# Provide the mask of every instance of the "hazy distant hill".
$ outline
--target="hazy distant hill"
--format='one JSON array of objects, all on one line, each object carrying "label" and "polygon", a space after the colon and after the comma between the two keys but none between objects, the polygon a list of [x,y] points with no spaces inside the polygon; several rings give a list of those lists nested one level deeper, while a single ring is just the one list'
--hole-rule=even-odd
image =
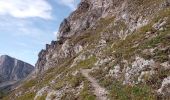
[{"label": "hazy distant hill", "polygon": [[35,68],[31,65],[20,60],[18,60],[9,56],[5,55],[1,56],[0,57],[0,89],[1,91],[3,87],[4,88],[10,86],[15,83],[23,79],[29,75],[34,69]]}]

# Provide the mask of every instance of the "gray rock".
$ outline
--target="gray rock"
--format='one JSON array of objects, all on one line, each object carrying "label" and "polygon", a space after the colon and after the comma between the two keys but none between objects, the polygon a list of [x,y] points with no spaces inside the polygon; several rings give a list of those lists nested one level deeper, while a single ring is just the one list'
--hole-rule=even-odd
[{"label": "gray rock", "polygon": [[160,89],[159,88],[157,92],[166,96],[170,97],[169,93],[170,95],[170,76],[169,76],[163,80],[161,88]]},{"label": "gray rock", "polygon": [[28,76],[28,74],[30,74],[34,69],[35,68],[31,65],[22,61],[16,59],[6,55],[4,55],[0,57],[0,70],[1,80],[2,78],[1,82],[15,80],[15,81],[20,80]]},{"label": "gray rock", "polygon": [[[143,7],[144,5],[139,6],[139,5],[135,3],[138,1],[126,0],[81,0],[81,1],[76,10],[72,13],[70,15],[68,18],[64,19],[60,26],[58,34],[59,34],[58,41],[53,41],[50,45],[46,45],[46,49],[41,51],[39,54],[38,60],[36,64],[36,71],[37,73],[41,73],[50,68],[53,67],[59,66],[62,62],[73,57],[81,51],[83,51],[87,45],[93,45],[91,44],[83,43],[79,43],[76,41],[77,43],[73,43],[74,39],[72,39],[87,33],[92,30],[91,34],[95,34],[97,28],[104,23],[99,23],[101,19],[107,19],[111,17],[114,17],[114,19],[109,21],[111,24],[105,27],[107,31],[108,30],[112,28],[116,28],[113,31],[107,32],[102,31],[101,33],[102,35],[98,45],[96,47],[98,48],[104,47],[107,43],[107,40],[111,40],[120,38],[122,39],[126,39],[126,37],[134,31],[142,27],[143,26],[148,24],[153,15],[163,8],[161,7],[162,3],[154,5],[151,5],[147,7]],[[155,26],[157,27],[161,27],[165,25],[165,23],[158,23],[160,24]],[[167,5],[168,2],[169,4],[169,0],[165,0]],[[147,10],[142,9],[147,8]],[[98,49],[99,53],[101,51]]]},{"label": "gray rock", "polygon": [[4,90],[2,89],[4,88],[11,87],[13,85],[23,79],[27,77],[34,69],[35,68],[31,65],[20,60],[18,60],[9,56],[5,55],[1,56],[0,57],[0,89]]}]

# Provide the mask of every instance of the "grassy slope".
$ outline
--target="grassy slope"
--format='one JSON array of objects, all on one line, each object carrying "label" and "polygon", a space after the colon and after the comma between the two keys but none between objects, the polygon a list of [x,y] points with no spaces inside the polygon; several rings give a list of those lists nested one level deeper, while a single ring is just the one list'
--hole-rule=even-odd
[{"label": "grassy slope", "polygon": [[[153,58],[160,63],[169,60],[167,56],[169,53],[169,49],[166,51],[158,49],[156,49],[154,55],[148,54],[147,55],[142,53],[143,50],[160,46],[168,47],[168,49],[170,45],[169,38],[170,32],[169,21],[167,27],[166,25],[167,30],[165,31],[160,31],[154,30],[151,26],[161,18],[163,18],[167,16],[169,17],[169,13],[170,13],[169,9],[162,11],[159,15],[161,16],[157,16],[149,25],[143,27],[132,34],[130,35],[124,40],[109,41],[107,46],[108,47],[103,50],[103,54],[107,56],[107,55],[116,57],[117,60],[114,62],[112,66],[108,66],[108,69],[113,67],[115,65],[119,64],[122,59],[127,59],[130,63],[131,61],[135,55],[139,55],[147,59]],[[34,97],[36,92],[28,91],[29,90],[34,87],[37,90],[49,84],[50,81],[54,79],[56,75],[62,74],[63,76],[57,79],[56,78],[57,82],[55,85],[51,86],[54,90],[56,90],[60,89],[66,85],[66,83],[70,84],[73,89],[78,86],[83,82],[86,83],[84,87],[81,91],[78,97],[75,97],[72,93],[68,93],[63,96],[62,98],[63,100],[67,100],[69,98],[77,98],[81,100],[95,100],[95,96],[91,92],[90,86],[88,82],[85,78],[80,75],[74,76],[70,74],[73,72],[81,68],[91,68],[97,60],[95,56],[83,61],[81,61],[78,65],[71,68],[69,66],[73,61],[73,59],[67,60],[63,65],[54,67],[54,68],[48,70],[45,74],[38,78],[34,79],[31,80],[27,82],[21,87],[15,91],[5,98],[3,98],[7,100],[11,97],[15,98],[14,93],[21,91],[25,94],[21,96],[16,98],[18,100],[33,100]],[[115,99],[118,100],[125,100],[129,99],[136,100],[155,100],[156,96],[153,94],[152,90],[153,90],[151,85],[149,84],[144,84],[133,86],[125,86],[121,85],[121,83],[119,85],[119,81],[121,82],[121,78],[118,82],[116,80],[116,82],[110,78],[105,76],[108,72],[108,70],[98,69],[100,70],[97,70],[93,73],[92,74],[95,78],[99,80],[100,84],[105,87],[110,91],[110,97]],[[100,37],[100,33],[100,32],[105,31],[105,26],[108,26],[112,21],[113,23],[114,18],[109,18],[107,19],[102,19],[99,23],[99,28],[98,28],[94,31],[89,29],[87,32],[89,33],[72,39],[73,44],[74,43],[83,42],[92,44],[87,47],[87,49],[94,49]],[[160,72],[158,75],[153,81],[158,80],[162,80],[160,76],[166,76],[170,75],[170,73],[169,72],[165,73]],[[149,31],[150,31],[155,34],[147,34],[145,33]],[[157,34],[156,36],[152,37],[152,35],[154,35]],[[40,99],[41,99],[46,97],[40,97]],[[46,96],[45,93],[44,96]],[[135,45],[138,44],[137,46]]]}]

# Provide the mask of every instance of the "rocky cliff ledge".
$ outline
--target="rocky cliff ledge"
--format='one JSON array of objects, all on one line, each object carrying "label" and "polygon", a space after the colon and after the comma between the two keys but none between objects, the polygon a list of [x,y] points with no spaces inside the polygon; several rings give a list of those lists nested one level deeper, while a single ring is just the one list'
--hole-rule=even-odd
[{"label": "rocky cliff ledge", "polygon": [[[87,43],[83,43],[75,42],[77,43],[70,42],[73,40],[73,36],[78,38],[82,36],[83,35],[90,34],[95,35],[97,28],[104,28],[99,25],[104,23],[99,22],[103,19],[108,19],[108,25],[106,26],[105,27],[108,32],[101,32],[101,40],[98,42],[105,42],[111,40],[121,38],[119,39],[124,39],[130,34],[131,34],[138,29],[146,25],[150,22],[151,22],[154,17],[157,16],[158,12],[169,7],[170,3],[170,1],[168,0],[161,0],[163,1],[156,0],[148,2],[148,0],[141,1],[139,0],[92,0],[94,1],[88,0],[81,0],[81,2],[78,6],[77,10],[75,11],[67,18],[61,23],[59,30],[59,34],[58,41],[53,41],[49,44],[46,45],[46,49],[41,51],[38,56],[39,56],[39,58],[36,65],[36,70],[38,73],[48,69],[48,68],[53,67],[59,64],[64,60],[71,57],[75,56],[76,54],[80,52],[86,47]],[[113,25],[109,24],[109,20],[110,21],[115,24]],[[93,32],[88,32],[91,31]]]}]

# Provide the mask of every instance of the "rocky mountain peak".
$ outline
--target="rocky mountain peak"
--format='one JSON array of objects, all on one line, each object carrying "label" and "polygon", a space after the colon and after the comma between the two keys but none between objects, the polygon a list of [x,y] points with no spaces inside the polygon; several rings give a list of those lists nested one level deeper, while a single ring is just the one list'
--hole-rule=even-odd
[{"label": "rocky mountain peak", "polygon": [[134,31],[136,29],[134,28],[140,27],[140,25],[146,24],[148,20],[152,17],[153,14],[164,7],[168,7],[169,3],[169,0],[164,0],[164,2],[158,2],[160,1],[153,2],[146,0],[142,1],[136,0],[81,0],[81,2],[78,6],[77,10],[75,11],[67,18],[61,23],[59,30],[59,38],[62,37],[70,37],[74,35],[74,34],[83,33],[80,31],[83,31],[89,28],[89,27],[93,27],[96,23],[96,22],[102,18],[108,17],[109,16],[113,16],[117,18],[118,21],[120,19],[125,20],[126,24],[129,24],[130,31]]},{"label": "rocky mountain peak", "polygon": [[1,80],[0,80],[1,82],[12,81],[16,81],[20,80],[24,78],[33,71],[34,67],[31,65],[22,61],[18,60],[7,55],[4,55],[0,56],[0,72]]},{"label": "rocky mountain peak", "polygon": [[[82,35],[88,33],[87,31],[92,30],[96,30],[99,26],[99,21],[103,19],[110,19],[110,21],[112,21],[111,19],[114,19],[115,27],[117,27],[118,28],[113,31],[113,33],[108,33],[114,35],[113,37],[110,37],[104,33],[102,34],[102,38],[106,41],[114,38],[118,38],[125,39],[128,34],[132,33],[136,30],[146,25],[150,22],[157,12],[168,7],[169,1],[170,0],[162,0],[165,2],[159,2],[159,0],[157,0],[154,2],[146,0],[142,1],[136,0],[81,0],[81,1],[76,10],[72,13],[71,13],[69,17],[64,19],[60,26],[59,31],[59,36],[57,41],[52,41],[51,45],[47,45],[45,50],[42,50],[39,54],[39,59],[36,65],[37,70],[38,72],[38,69],[42,70],[46,70],[50,66],[55,66],[53,65],[60,62],[60,60],[61,60],[74,55],[82,50],[82,44],[77,44],[69,42],[70,38],[77,36],[77,37]],[[56,59],[52,61],[48,61],[52,59]],[[46,66],[48,67],[43,67]]]},{"label": "rocky mountain peak", "polygon": [[9,58],[12,58],[7,55],[3,55],[1,56],[0,57],[1,61]]}]

